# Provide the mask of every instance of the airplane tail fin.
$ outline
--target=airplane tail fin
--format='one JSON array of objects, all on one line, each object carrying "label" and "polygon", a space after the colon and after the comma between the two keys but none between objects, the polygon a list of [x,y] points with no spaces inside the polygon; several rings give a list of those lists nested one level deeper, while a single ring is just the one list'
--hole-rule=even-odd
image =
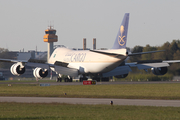
[{"label": "airplane tail fin", "polygon": [[124,17],[118,32],[117,35],[116,39],[112,48],[113,49],[117,49],[126,48],[127,38],[128,29],[129,17],[129,13],[125,13]]}]

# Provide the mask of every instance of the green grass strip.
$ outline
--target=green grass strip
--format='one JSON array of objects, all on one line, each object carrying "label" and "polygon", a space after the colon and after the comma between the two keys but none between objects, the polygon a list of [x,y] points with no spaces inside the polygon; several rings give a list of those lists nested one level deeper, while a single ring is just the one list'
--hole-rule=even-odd
[{"label": "green grass strip", "polygon": [[65,104],[60,104],[56,103],[48,104],[23,103],[0,103],[0,119],[3,120],[27,120],[31,119],[36,120],[40,119],[53,120],[70,120],[68,119],[75,120],[119,120],[123,119],[138,120],[163,120],[161,119],[166,120],[164,119],[171,120],[179,120],[180,118],[180,108],[176,107],[158,107],[138,106],[132,106],[104,105],[83,105],[75,104],[77,105]]}]

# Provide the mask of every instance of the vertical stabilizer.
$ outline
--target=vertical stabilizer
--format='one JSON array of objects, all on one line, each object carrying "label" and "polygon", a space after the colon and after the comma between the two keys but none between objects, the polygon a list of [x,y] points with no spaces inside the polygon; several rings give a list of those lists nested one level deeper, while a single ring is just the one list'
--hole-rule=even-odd
[{"label": "vertical stabilizer", "polygon": [[124,17],[118,32],[117,35],[116,39],[112,48],[113,49],[117,49],[126,48],[127,38],[128,27],[129,19],[129,13],[125,13]]}]

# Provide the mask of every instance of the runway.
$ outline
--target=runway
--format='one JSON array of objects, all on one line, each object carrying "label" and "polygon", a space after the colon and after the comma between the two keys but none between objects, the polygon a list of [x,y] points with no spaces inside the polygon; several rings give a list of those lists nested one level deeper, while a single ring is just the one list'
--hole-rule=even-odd
[{"label": "runway", "polygon": [[94,98],[62,98],[44,97],[0,97],[0,102],[9,102],[26,103],[60,103],[77,104],[105,104],[110,105],[110,101],[113,101],[113,105],[127,105],[144,106],[158,106],[169,107],[167,106],[176,107],[180,107],[180,100],[153,100],[135,99],[112,99]]}]

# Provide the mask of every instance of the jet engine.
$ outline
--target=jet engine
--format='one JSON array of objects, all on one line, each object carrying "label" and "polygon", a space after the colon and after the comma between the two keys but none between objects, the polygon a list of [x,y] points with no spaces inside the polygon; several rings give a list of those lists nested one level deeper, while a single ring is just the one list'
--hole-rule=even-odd
[{"label": "jet engine", "polygon": [[114,76],[116,78],[124,78],[128,76],[128,73],[126,74]]},{"label": "jet engine", "polygon": [[41,79],[47,76],[48,74],[48,70],[46,69],[43,70],[42,68],[38,68],[38,67],[34,69],[33,74],[35,78]]},{"label": "jet engine", "polygon": [[168,69],[167,67],[162,67],[158,68],[151,68],[152,73],[156,75],[163,75],[167,73]]},{"label": "jet engine", "polygon": [[21,62],[20,62],[13,64],[10,69],[10,70],[13,75],[17,75],[18,76],[24,73],[25,71],[25,66],[23,66]]}]

